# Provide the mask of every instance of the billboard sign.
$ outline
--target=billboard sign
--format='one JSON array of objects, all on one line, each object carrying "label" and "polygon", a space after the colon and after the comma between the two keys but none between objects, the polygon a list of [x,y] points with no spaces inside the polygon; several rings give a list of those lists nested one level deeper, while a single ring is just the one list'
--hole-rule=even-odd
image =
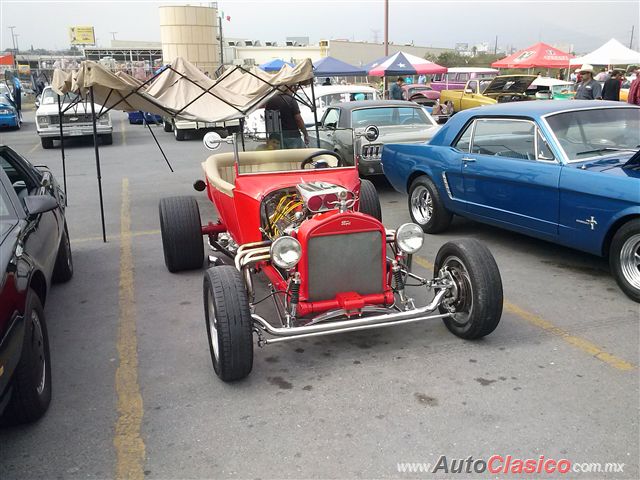
[{"label": "billboard sign", "polygon": [[74,26],[69,28],[69,36],[71,45],[95,45],[95,41],[94,26]]}]

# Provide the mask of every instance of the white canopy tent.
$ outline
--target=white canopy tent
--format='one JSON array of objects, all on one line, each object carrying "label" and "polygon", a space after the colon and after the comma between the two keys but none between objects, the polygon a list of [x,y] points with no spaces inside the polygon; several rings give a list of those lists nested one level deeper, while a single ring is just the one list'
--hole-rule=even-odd
[{"label": "white canopy tent", "polygon": [[619,65],[640,64],[640,52],[635,51],[625,46],[617,40],[612,38],[602,46],[590,53],[581,57],[577,57],[570,60],[570,65],[580,65],[584,64],[599,65]]}]

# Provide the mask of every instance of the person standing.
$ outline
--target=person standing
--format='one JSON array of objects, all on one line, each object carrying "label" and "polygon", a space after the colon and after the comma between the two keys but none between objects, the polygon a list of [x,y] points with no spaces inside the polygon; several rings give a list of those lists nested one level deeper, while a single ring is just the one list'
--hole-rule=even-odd
[{"label": "person standing", "polygon": [[605,68],[601,68],[601,71],[595,76],[595,80],[600,82],[604,82],[610,78],[610,77]]},{"label": "person standing", "polygon": [[602,88],[599,83],[593,77],[593,66],[585,63],[580,69],[581,81],[577,86],[575,100],[591,100],[602,99]]},{"label": "person standing", "polygon": [[627,102],[636,105],[640,105],[640,68],[636,72],[635,79],[631,83],[628,96]]},{"label": "person standing", "polygon": [[[265,111],[279,111],[280,117],[281,131],[283,142],[283,148],[288,149],[302,148],[309,145],[309,137],[296,100],[291,95],[288,90],[281,90],[271,97],[266,104]],[[300,137],[301,131],[304,139],[304,145]]]},{"label": "person standing", "polygon": [[422,74],[418,76],[418,84],[422,84],[420,85],[426,84],[426,75]]},{"label": "person standing", "polygon": [[620,80],[621,72],[614,69],[610,78],[604,82],[602,93],[602,98],[605,100],[620,101],[620,96],[621,78]]},{"label": "person standing", "polygon": [[404,80],[402,77],[398,77],[397,81],[390,87],[389,94],[389,98],[392,100],[403,100],[402,87],[404,84]]}]

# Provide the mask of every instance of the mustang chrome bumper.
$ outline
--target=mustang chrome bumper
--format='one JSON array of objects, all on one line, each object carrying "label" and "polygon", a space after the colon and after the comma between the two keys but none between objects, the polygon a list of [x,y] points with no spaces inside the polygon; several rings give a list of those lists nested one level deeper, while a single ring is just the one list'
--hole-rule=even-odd
[{"label": "mustang chrome bumper", "polygon": [[[264,345],[298,339],[338,333],[364,330],[402,324],[449,317],[451,313],[428,315],[437,309],[448,290],[442,288],[428,305],[421,307],[399,312],[393,309],[389,308],[387,313],[360,318],[314,324],[306,326],[294,327],[274,327],[262,317],[254,313],[252,317],[259,339],[259,344]],[[263,338],[263,332],[279,338]]]}]

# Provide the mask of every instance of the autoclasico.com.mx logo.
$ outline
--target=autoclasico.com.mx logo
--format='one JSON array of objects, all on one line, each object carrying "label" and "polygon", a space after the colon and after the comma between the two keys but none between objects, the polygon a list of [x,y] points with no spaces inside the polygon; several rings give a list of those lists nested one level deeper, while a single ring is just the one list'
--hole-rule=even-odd
[{"label": "autoclasico.com.mx logo", "polygon": [[531,474],[535,475],[581,473],[623,473],[625,464],[621,463],[573,462],[565,458],[559,459],[548,458],[541,454],[538,458],[518,458],[511,455],[493,455],[486,460],[481,458],[468,457],[463,459],[448,459],[445,455],[441,455],[435,463],[397,463],[397,473],[442,473],[446,474],[457,473],[465,473],[518,474]]}]

